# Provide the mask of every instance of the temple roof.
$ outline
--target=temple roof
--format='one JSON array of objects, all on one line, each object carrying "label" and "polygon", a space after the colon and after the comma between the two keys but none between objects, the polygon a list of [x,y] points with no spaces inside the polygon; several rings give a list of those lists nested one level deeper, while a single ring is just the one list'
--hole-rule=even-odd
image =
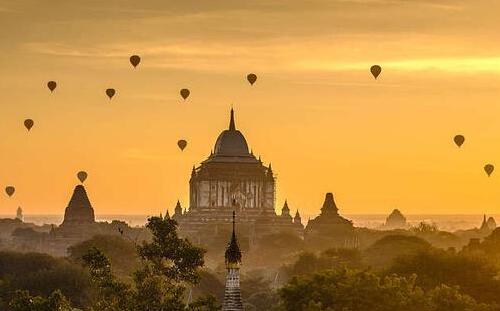
[{"label": "temple roof", "polygon": [[325,197],[325,198],[321,211],[322,214],[327,213],[331,213],[338,214],[338,209],[334,200],[333,194],[331,193],[327,193]]},{"label": "temple roof", "polygon": [[339,215],[337,206],[336,206],[333,195],[332,193],[327,193],[322,207],[320,215],[313,219],[308,222],[306,230],[313,230],[323,226],[330,227],[338,225],[344,226],[348,228],[353,228],[352,222]]},{"label": "temple roof", "polygon": [[242,263],[241,262],[241,257],[242,257],[240,249],[238,244],[236,235],[235,230],[235,213],[233,210],[233,227],[232,236],[225,253],[225,260],[227,265],[236,264]]},{"label": "temple roof", "polygon": [[234,110],[231,108],[229,128],[221,133],[217,139],[215,144],[214,151],[205,162],[241,162],[258,163],[258,162],[254,155],[250,153],[246,139],[240,131],[236,129],[234,114]]}]

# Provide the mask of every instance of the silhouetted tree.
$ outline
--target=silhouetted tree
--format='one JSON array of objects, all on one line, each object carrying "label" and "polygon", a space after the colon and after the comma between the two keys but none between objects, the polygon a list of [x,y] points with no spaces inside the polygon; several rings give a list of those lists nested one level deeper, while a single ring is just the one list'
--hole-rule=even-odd
[{"label": "silhouetted tree", "polygon": [[493,311],[495,307],[484,304],[479,304],[472,298],[459,292],[457,288],[442,286],[435,288],[427,293],[415,285],[415,277],[406,278],[393,275],[382,278],[371,272],[346,270],[328,271],[304,277],[296,277],[288,284],[280,290],[282,309],[293,311],[328,310],[369,311],[454,311],[458,310],[477,311]]}]

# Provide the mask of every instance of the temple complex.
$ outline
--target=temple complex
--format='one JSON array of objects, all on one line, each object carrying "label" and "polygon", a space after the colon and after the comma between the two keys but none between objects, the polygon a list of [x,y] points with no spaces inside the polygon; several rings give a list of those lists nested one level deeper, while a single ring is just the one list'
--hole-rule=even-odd
[{"label": "temple complex", "polygon": [[217,232],[219,226],[230,226],[232,212],[237,211],[242,226],[250,235],[268,233],[284,230],[290,230],[302,235],[303,228],[298,211],[295,218],[291,217],[287,202],[283,208],[282,216],[275,213],[276,189],[276,180],[271,164],[265,165],[250,152],[246,139],[236,127],[234,112],[231,108],[228,130],[224,130],[217,139],[214,148],[209,157],[202,162],[198,167],[193,167],[189,184],[189,210],[184,212],[179,202],[175,208],[174,218],[178,221],[181,233],[194,236],[200,239],[200,231],[206,231]]}]

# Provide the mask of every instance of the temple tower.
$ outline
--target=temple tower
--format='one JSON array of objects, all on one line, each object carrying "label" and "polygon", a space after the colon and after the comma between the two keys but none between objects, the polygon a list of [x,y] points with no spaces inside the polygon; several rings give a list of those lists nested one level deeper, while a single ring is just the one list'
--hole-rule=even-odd
[{"label": "temple tower", "polygon": [[226,283],[225,290],[224,300],[222,308],[222,311],[243,311],[243,306],[240,291],[240,275],[239,271],[242,257],[241,252],[239,248],[235,231],[235,213],[233,210],[233,227],[232,236],[225,253],[225,260],[227,271]]},{"label": "temple tower", "polygon": [[77,185],[74,190],[73,194],[67,207],[65,211],[63,226],[72,225],[92,224],[95,223],[95,219],[94,210],[91,205],[90,201],[88,197],[85,189],[83,185]]},{"label": "temple tower", "polygon": [[24,221],[24,217],[22,208],[20,207],[19,206],[16,212],[16,219],[21,220],[19,221]]}]

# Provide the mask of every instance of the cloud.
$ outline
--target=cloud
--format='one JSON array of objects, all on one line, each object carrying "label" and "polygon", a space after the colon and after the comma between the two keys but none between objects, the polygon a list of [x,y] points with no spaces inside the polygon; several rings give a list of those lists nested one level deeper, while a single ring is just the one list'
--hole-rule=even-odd
[{"label": "cloud", "polygon": [[[440,58],[388,60],[380,63],[385,70],[406,71],[439,71],[455,73],[479,73],[483,72],[500,73],[500,56],[488,57],[480,57],[476,58],[468,56],[463,57],[450,58],[444,57]],[[343,71],[366,70],[374,63],[362,62],[338,62],[325,60],[321,61],[313,60],[305,60],[296,64],[298,69],[306,70],[327,71]]]}]

